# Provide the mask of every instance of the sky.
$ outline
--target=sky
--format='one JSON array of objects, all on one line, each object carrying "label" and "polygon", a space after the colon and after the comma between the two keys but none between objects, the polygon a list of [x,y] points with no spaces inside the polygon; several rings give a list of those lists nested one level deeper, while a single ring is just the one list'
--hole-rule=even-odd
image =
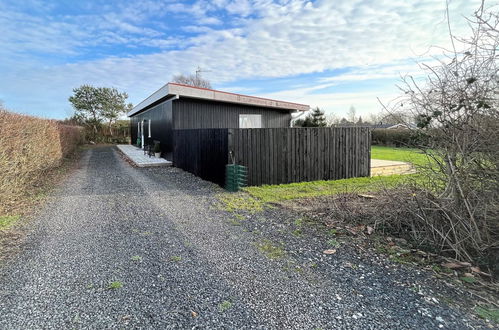
[{"label": "sky", "polygon": [[[153,0],[120,1],[110,0],[92,0],[82,1],[0,0],[0,99],[5,107],[13,111],[49,118],[63,119],[74,114],[68,99],[73,89],[83,84],[112,87],[128,93],[130,102],[137,104],[169,81],[176,74],[192,74],[199,66],[203,71],[202,76],[210,81],[215,89],[318,106],[329,114],[344,117],[352,105],[358,114],[366,117],[381,110],[378,98],[385,104],[399,95],[398,86],[401,75],[418,75],[418,63],[430,62],[442,53],[442,47],[450,47],[445,0],[196,0],[189,1]],[[451,28],[454,34],[466,36],[470,31],[463,16],[471,16],[480,4],[480,0],[448,0]],[[498,2],[487,1],[486,6],[494,5]]]}]

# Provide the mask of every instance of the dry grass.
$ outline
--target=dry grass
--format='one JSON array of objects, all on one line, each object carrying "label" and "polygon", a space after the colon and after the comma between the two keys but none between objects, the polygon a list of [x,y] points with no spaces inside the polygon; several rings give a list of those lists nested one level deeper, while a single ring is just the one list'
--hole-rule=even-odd
[{"label": "dry grass", "polygon": [[[412,247],[451,258],[459,260],[459,256],[455,252],[456,245],[461,244],[467,251],[474,251],[471,240],[464,241],[460,239],[467,228],[465,222],[455,223],[447,219],[448,213],[442,211],[438,204],[432,203],[435,199],[422,190],[402,186],[397,188],[369,194],[357,194],[351,193],[297,200],[290,203],[284,201],[283,206],[293,209],[326,224],[329,228],[344,227],[369,226],[377,233],[402,238],[408,241]],[[480,267],[495,278],[499,278],[497,259],[497,250],[490,249],[482,251],[482,257],[473,258],[470,262]],[[498,238],[497,233],[490,231],[491,240],[497,242]]]},{"label": "dry grass", "polygon": [[82,128],[75,126],[62,125],[56,121],[38,118],[30,116],[17,114],[0,109],[0,174],[0,215],[17,215],[19,211],[19,202],[42,184],[42,180],[46,174],[60,166],[65,157],[71,154],[83,141]]}]

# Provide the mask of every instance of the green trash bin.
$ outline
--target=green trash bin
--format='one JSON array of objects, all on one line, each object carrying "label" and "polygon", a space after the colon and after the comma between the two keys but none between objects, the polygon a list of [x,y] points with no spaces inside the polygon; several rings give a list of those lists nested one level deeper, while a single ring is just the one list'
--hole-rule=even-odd
[{"label": "green trash bin", "polygon": [[245,166],[234,164],[228,164],[226,166],[225,189],[232,192],[236,192],[240,190],[241,187],[245,187],[247,184],[247,169]]}]

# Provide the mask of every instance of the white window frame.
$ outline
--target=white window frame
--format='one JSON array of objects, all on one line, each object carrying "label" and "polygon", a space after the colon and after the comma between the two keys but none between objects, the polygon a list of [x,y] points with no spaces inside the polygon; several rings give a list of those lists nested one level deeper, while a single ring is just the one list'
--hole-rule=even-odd
[{"label": "white window frame", "polygon": [[262,115],[260,114],[239,114],[239,128],[263,128],[262,123]]}]

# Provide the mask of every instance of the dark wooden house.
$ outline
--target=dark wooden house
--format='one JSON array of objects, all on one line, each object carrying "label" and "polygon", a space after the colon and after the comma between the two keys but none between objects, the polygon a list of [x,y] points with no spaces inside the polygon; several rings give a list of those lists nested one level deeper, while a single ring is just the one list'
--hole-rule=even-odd
[{"label": "dark wooden house", "polygon": [[132,109],[128,114],[131,120],[131,140],[135,145],[139,138],[142,144],[146,139],[159,140],[163,157],[171,159],[175,143],[173,131],[177,129],[224,128],[283,128],[290,127],[293,112],[300,112],[310,110],[308,105],[293,103],[231,93],[173,83],[168,83]]}]

